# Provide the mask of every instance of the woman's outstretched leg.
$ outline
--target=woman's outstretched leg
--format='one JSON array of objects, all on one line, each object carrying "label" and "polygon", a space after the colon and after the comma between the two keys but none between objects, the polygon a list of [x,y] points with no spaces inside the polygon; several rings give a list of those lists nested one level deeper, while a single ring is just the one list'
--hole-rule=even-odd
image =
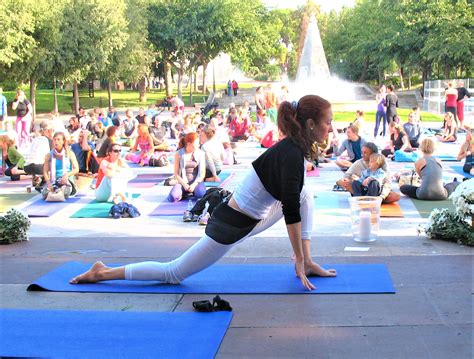
[{"label": "woman's outstretched leg", "polygon": [[167,283],[178,283],[191,275],[196,273],[208,267],[213,264],[225,255],[233,246],[218,243],[205,234],[203,237],[179,257],[173,261],[164,263],[151,261],[132,264],[120,267],[112,268],[106,266],[101,262],[96,262],[90,270],[70,280],[71,284],[86,283],[92,283],[107,280],[116,280],[121,279],[151,281],[161,281]]}]

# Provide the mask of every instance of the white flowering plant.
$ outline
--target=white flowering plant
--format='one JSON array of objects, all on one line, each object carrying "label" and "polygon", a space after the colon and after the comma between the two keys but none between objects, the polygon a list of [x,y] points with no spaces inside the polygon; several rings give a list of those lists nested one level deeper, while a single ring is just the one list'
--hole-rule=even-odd
[{"label": "white flowering plant", "polygon": [[447,209],[435,209],[431,212],[428,223],[424,229],[428,237],[434,239],[441,239],[456,242],[463,245],[474,246],[474,178],[461,183],[451,195],[450,198],[453,202],[455,208],[454,212]]}]

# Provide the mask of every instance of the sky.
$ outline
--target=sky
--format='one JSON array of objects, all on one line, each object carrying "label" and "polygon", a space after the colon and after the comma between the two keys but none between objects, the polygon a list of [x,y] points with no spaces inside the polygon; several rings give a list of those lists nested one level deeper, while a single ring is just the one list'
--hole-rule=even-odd
[{"label": "sky", "polygon": [[[314,2],[321,6],[321,10],[324,12],[328,12],[332,10],[336,10],[336,11],[340,10],[343,6],[350,7],[354,6],[356,0],[314,0]],[[290,8],[294,9],[305,4],[307,0],[262,0],[266,5],[270,7],[285,8]]]}]

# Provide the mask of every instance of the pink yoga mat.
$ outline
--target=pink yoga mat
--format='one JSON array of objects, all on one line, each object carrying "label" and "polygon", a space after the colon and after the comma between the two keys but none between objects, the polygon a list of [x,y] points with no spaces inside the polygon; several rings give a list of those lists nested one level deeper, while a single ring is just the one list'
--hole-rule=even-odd
[{"label": "pink yoga mat", "polygon": [[318,177],[320,176],[319,169],[319,168],[315,167],[317,168],[315,168],[311,171],[306,172],[306,176],[309,177]]}]

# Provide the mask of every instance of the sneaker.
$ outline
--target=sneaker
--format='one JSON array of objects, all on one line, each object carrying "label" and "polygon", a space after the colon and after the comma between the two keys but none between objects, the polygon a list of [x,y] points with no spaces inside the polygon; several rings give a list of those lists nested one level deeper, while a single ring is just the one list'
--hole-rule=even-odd
[{"label": "sneaker", "polygon": [[199,216],[198,220],[198,224],[201,225],[205,225],[203,226],[207,225],[208,221],[210,217],[210,215],[211,214],[207,213],[206,214]]},{"label": "sneaker", "polygon": [[193,218],[194,216],[190,211],[186,210],[183,215],[183,222],[189,222],[193,221]]}]

